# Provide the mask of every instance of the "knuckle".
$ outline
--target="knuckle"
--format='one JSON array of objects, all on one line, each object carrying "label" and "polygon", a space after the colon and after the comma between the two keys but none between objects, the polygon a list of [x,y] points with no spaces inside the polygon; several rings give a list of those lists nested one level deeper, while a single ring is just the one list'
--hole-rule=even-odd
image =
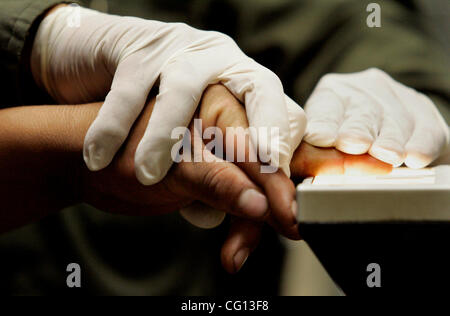
[{"label": "knuckle", "polygon": [[227,109],[232,109],[236,110],[236,107],[242,108],[242,106],[239,102],[224,86],[220,85],[216,85],[208,88],[209,90],[205,93],[211,93],[212,98],[210,99],[213,101],[208,104],[211,108],[222,110]]},{"label": "knuckle", "polygon": [[186,34],[191,33],[194,29],[194,28],[185,23],[179,22],[175,22],[177,23],[171,23],[174,28],[175,32],[177,32],[177,34],[181,36],[185,36]]},{"label": "knuckle", "polygon": [[342,75],[336,74],[332,73],[334,74],[327,74],[322,77],[319,82],[318,86],[322,87],[326,87],[334,84],[340,80]]},{"label": "knuckle", "polygon": [[235,45],[236,43],[233,38],[228,35],[227,34],[215,31],[209,31],[210,35],[217,39],[221,40],[222,41],[227,44],[230,44]]},{"label": "knuckle", "polygon": [[229,168],[226,163],[222,163],[208,169],[203,176],[203,182],[205,186],[208,190],[208,194],[213,194],[213,196],[221,198],[228,197],[232,201],[236,201],[236,193],[234,188],[241,188],[245,185],[238,185],[236,178],[231,176]]},{"label": "knuckle", "polygon": [[385,80],[387,76],[387,74],[383,71],[377,68],[370,68],[363,73],[368,76],[370,78],[377,81],[381,80]]},{"label": "knuckle", "polygon": [[383,73],[383,71],[378,68],[374,67],[372,67],[368,69],[364,72],[372,75],[378,75]]},{"label": "knuckle", "polygon": [[222,185],[227,173],[228,173],[228,167],[224,165],[220,166],[218,166],[210,168],[204,173],[202,181],[206,187],[214,191],[218,190],[222,190],[224,186]]}]

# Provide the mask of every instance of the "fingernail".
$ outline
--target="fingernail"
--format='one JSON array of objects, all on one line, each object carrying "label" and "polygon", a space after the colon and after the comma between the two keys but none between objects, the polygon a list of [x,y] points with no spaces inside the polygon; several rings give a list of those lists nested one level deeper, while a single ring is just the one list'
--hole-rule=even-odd
[{"label": "fingernail", "polygon": [[243,248],[236,253],[233,260],[234,262],[234,264],[235,272],[239,272],[242,268],[246,262],[249,256],[250,252],[251,251],[247,248]]},{"label": "fingernail", "polygon": [[293,214],[295,223],[297,223],[298,207],[298,205],[296,201],[294,200],[291,206],[292,214]]},{"label": "fingernail", "polygon": [[239,198],[238,205],[248,216],[258,218],[263,217],[267,213],[268,209],[268,203],[267,199],[264,195],[253,189],[249,189],[242,193]]}]

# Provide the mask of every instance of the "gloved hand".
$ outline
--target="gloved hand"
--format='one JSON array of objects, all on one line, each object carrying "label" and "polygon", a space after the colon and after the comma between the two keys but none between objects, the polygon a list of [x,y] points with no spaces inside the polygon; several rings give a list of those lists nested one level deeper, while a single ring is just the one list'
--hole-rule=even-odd
[{"label": "gloved hand", "polygon": [[410,168],[422,168],[430,164],[444,152],[450,141],[450,135],[448,126],[432,101],[424,95],[395,81],[383,71],[376,69],[370,69],[363,72],[351,74],[334,74],[326,75],[319,83],[305,106],[308,122],[307,133],[305,137],[305,141],[317,147],[335,147],[342,152],[355,155],[367,153],[382,161],[398,167],[404,163]]},{"label": "gloved hand", "polygon": [[[192,119],[203,92],[208,85],[221,82],[244,104],[250,125],[256,127],[279,128],[279,145],[268,148],[271,165],[282,168],[285,173],[289,175],[289,165],[293,152],[301,140],[304,130],[304,113],[298,105],[285,96],[281,82],[276,75],[245,55],[231,38],[221,33],[197,30],[185,24],[151,21],[138,18],[114,16],[83,8],[77,11],[81,14],[80,27],[70,27],[68,23],[76,12],[72,7],[61,7],[46,17],[39,27],[32,50],[32,70],[35,80],[59,103],[77,104],[106,99],[97,118],[90,128],[84,143],[84,157],[89,170],[96,171],[104,168],[109,164],[129,133],[130,129],[142,110],[151,89],[159,79],[159,93],[154,111],[145,134],[137,149],[135,157],[136,174],[141,184],[150,185],[158,182],[166,175],[172,164],[171,151],[177,140],[170,139],[173,128],[187,126]],[[252,137],[255,148],[265,140]]]}]

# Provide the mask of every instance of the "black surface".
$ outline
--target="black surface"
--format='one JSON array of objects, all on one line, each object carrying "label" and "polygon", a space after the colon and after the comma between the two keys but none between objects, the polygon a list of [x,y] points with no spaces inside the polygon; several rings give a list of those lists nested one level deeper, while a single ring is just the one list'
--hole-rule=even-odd
[{"label": "black surface", "polygon": [[[450,223],[446,222],[438,223],[415,223],[380,223],[336,224],[300,224],[300,233],[324,266],[333,279],[347,295],[381,295],[424,294],[437,293],[444,294],[450,292]],[[370,263],[379,264],[381,269],[381,288],[368,288],[367,279],[370,273],[366,269]]]}]

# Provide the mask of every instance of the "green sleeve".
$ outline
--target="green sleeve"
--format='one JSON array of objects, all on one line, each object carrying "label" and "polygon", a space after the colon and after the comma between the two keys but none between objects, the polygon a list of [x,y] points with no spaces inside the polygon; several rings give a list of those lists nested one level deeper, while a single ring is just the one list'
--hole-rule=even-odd
[{"label": "green sleeve", "polygon": [[37,88],[30,84],[32,79],[29,69],[27,54],[32,43],[32,38],[37,28],[45,13],[56,4],[66,2],[59,0],[0,0],[0,103],[0,107],[28,104],[34,103],[39,104],[39,98],[35,98],[35,93],[38,93]]}]

